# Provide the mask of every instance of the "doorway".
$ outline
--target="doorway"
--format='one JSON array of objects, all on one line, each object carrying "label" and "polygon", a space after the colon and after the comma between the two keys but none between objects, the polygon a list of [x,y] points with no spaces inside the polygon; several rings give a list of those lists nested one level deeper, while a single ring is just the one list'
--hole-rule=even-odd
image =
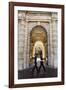
[{"label": "doorway", "polygon": [[48,39],[47,34],[47,32],[45,28],[41,26],[36,26],[31,30],[30,35],[30,64],[32,65],[34,61],[35,53],[37,53],[38,54],[38,58],[39,58],[39,52],[42,51],[42,57],[45,58],[48,56],[48,42],[47,37]]}]

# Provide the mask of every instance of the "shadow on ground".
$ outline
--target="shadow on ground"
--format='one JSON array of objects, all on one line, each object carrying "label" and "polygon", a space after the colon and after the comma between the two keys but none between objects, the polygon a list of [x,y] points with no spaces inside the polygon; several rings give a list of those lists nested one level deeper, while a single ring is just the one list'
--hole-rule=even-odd
[{"label": "shadow on ground", "polygon": [[34,72],[32,72],[32,68],[25,69],[20,71],[18,71],[18,79],[24,79],[37,78],[44,78],[57,77],[57,69],[52,68],[48,67],[46,67],[46,71],[42,70],[44,69],[42,67],[40,71],[38,74],[35,68]]}]

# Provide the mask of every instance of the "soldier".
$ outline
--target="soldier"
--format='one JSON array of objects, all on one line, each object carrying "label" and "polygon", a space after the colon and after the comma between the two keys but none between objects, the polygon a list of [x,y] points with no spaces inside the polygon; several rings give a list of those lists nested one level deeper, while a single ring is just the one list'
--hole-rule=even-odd
[{"label": "soldier", "polygon": [[43,68],[43,70],[46,71],[45,67],[43,63],[42,52],[41,50],[40,53],[40,60],[41,58],[39,69],[39,73],[42,66]]},{"label": "soldier", "polygon": [[37,61],[37,55],[39,54],[35,53],[35,56],[34,61],[35,59],[34,64],[35,64],[32,70],[32,74],[36,68],[38,74],[38,72]]}]

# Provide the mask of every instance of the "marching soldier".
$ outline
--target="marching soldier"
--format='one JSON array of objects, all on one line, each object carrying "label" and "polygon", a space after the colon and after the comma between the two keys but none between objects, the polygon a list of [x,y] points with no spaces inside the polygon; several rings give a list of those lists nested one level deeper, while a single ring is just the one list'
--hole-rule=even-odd
[{"label": "marching soldier", "polygon": [[35,64],[32,70],[32,74],[36,68],[38,74],[38,72],[37,61],[37,55],[39,54],[35,53],[35,56],[34,61],[35,59],[34,64]]},{"label": "marching soldier", "polygon": [[39,73],[42,66],[43,68],[43,70],[46,71],[45,67],[43,63],[42,52],[41,50],[40,53],[40,60],[41,58],[39,69]]}]

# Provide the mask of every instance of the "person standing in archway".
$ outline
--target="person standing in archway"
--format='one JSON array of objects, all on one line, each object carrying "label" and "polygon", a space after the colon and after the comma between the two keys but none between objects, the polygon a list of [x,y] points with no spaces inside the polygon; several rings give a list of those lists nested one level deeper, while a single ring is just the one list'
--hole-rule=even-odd
[{"label": "person standing in archway", "polygon": [[34,63],[35,64],[32,70],[32,73],[34,73],[35,68],[37,70],[37,74],[38,74],[38,70],[37,63],[37,58],[38,54],[36,53],[35,52]]},{"label": "person standing in archway", "polygon": [[43,68],[43,70],[46,71],[45,67],[43,63],[42,52],[42,50],[40,50],[40,60],[41,58],[40,62],[39,71],[39,73],[42,66]]}]

